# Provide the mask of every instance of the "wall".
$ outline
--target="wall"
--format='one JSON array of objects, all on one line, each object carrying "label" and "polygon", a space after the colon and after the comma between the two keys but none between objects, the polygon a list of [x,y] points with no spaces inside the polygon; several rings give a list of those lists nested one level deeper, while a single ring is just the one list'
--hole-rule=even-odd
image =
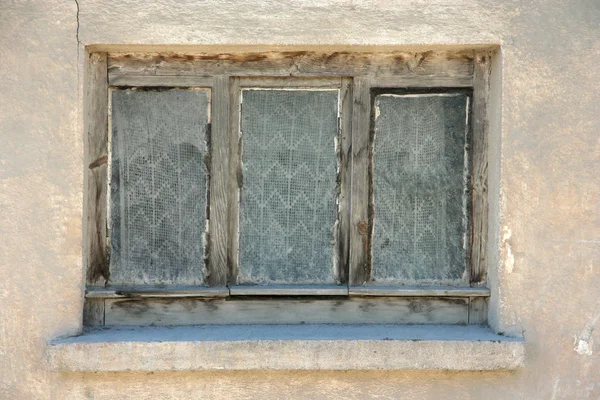
[{"label": "wall", "polygon": [[[497,1],[453,0],[442,1],[330,0],[285,1],[161,0],[148,1],[66,0],[25,1],[7,0],[0,2],[0,283],[0,399],[287,398],[554,399],[600,398],[600,327],[600,274],[600,122],[597,103],[600,99],[600,3],[596,0]],[[53,337],[77,333],[81,326],[83,277],[81,245],[83,196],[82,75],[85,45],[102,44],[109,49],[121,44],[239,45],[268,44],[308,46],[315,45],[453,45],[500,44],[501,56],[496,59],[493,111],[497,145],[500,201],[498,206],[500,254],[492,272],[498,279],[491,321],[499,330],[524,335],[527,345],[526,367],[516,372],[484,373],[394,371],[366,372],[301,372],[69,374],[53,373],[44,364],[45,342]]]}]

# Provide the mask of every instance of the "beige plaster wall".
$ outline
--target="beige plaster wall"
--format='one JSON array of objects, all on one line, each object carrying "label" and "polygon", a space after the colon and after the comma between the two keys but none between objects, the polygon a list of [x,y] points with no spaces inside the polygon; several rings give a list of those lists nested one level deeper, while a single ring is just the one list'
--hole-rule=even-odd
[{"label": "beige plaster wall", "polygon": [[[429,1],[349,0],[262,1],[186,0],[77,0],[1,0],[0,9],[0,399],[92,399],[293,398],[552,399],[600,399],[600,326],[600,272],[600,67],[600,4],[599,0],[493,1],[459,0]],[[80,331],[83,283],[81,243],[83,189],[82,74],[85,46],[102,44],[108,49],[117,45],[253,45],[257,44],[409,46],[501,44],[501,56],[496,59],[492,130],[499,153],[496,164],[499,226],[497,238],[501,251],[492,272],[495,282],[491,321],[498,330],[525,336],[527,345],[526,368],[516,372],[486,373],[393,371],[369,372],[298,372],[65,374],[50,372],[45,365],[44,344],[51,338]]]}]

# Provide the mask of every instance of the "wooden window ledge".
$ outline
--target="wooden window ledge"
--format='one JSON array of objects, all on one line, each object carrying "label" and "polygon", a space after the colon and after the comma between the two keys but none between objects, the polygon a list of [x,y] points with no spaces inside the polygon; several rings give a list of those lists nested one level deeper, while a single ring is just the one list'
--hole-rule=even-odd
[{"label": "wooden window ledge", "polygon": [[445,326],[437,325],[417,326],[395,325],[205,325],[201,326],[162,327],[111,327],[87,330],[82,335],[54,340],[47,347],[48,361],[52,369],[64,371],[187,371],[195,370],[432,370],[512,370],[523,366],[525,348],[523,339],[501,336],[482,326]]}]

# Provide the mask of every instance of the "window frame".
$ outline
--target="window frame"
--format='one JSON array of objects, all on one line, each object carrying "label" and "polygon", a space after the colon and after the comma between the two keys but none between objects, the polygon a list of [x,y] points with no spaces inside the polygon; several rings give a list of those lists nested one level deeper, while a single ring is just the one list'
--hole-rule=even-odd
[{"label": "window frame", "polygon": [[[230,135],[230,154],[232,158],[230,162],[231,169],[229,179],[232,184],[229,200],[230,223],[228,248],[229,254],[229,263],[227,285],[232,295],[266,295],[277,292],[283,294],[308,294],[313,291],[325,295],[346,295],[348,291],[334,285],[282,285],[271,285],[274,291],[270,291],[268,287],[263,287],[256,285],[240,285],[238,281],[239,267],[239,224],[241,191],[243,190],[242,175],[243,140],[240,123],[241,113],[241,98],[243,89],[334,89],[339,90],[340,103],[338,107],[341,115],[349,111],[349,99],[348,95],[349,83],[347,79],[339,77],[270,77],[237,76],[231,78],[231,119],[233,123],[229,130]],[[346,242],[347,233],[344,229],[348,223],[345,213],[347,209],[341,199],[347,197],[348,187],[348,182],[344,180],[344,172],[350,168],[344,157],[338,157],[340,170],[339,174],[340,182],[339,202],[337,211],[336,246],[335,274],[334,279],[342,284],[347,282],[344,253],[345,249],[342,244]],[[343,120],[338,114],[338,136],[343,150],[348,127],[343,124]]]},{"label": "window frame", "polygon": [[[467,298],[469,324],[486,322],[489,290],[486,286],[486,246],[488,234],[487,163],[487,101],[489,94],[490,52],[472,50],[460,52],[255,52],[218,54],[90,53],[86,73],[85,92],[86,172],[85,208],[86,234],[85,240],[86,292],[84,319],[90,325],[103,324],[105,319],[104,300],[124,298],[228,298],[235,296],[341,296],[348,298]],[[204,280],[207,287],[151,288],[147,287],[105,288],[109,275],[109,262],[107,193],[110,156],[108,142],[110,88],[149,87],[208,88],[211,92],[211,159],[209,191],[208,271]],[[339,280],[346,286],[259,286],[237,285],[238,259],[239,175],[241,140],[239,133],[240,89],[249,87],[339,87],[342,114],[350,117],[340,119],[340,184],[338,222],[338,244]],[[408,88],[471,89],[470,130],[470,197],[469,252],[467,258],[468,286],[418,287],[369,285],[371,270],[367,255],[372,226],[369,222],[370,145],[372,89]]]}]

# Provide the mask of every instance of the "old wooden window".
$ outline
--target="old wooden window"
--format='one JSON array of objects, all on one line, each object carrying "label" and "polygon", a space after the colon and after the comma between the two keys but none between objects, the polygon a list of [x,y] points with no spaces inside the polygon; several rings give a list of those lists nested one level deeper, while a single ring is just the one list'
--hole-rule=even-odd
[{"label": "old wooden window", "polygon": [[91,324],[336,323],[485,323],[487,311],[485,252],[487,237],[487,153],[486,104],[490,55],[482,51],[413,53],[307,52],[281,52],[214,54],[179,54],[91,53],[87,70],[86,123],[88,170],[86,195],[87,279],[85,322]]}]

